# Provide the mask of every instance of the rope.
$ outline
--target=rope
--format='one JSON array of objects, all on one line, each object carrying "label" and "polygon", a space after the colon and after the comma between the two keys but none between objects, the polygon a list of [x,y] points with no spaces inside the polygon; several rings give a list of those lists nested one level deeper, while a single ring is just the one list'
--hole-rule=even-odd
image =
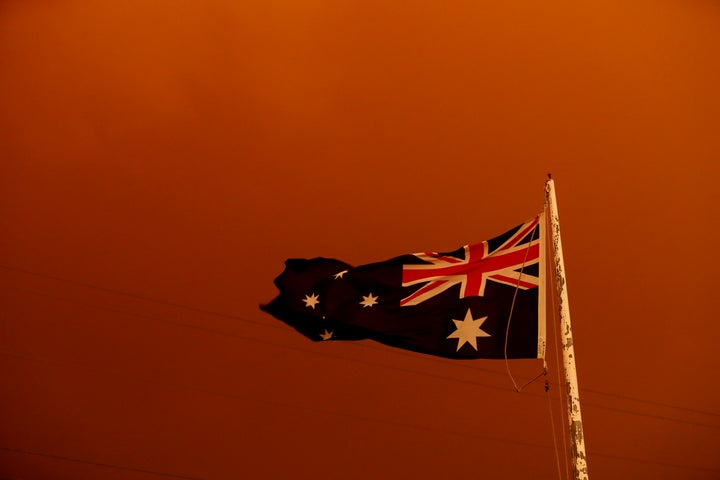
[{"label": "rope", "polygon": [[506,333],[504,347],[504,357],[506,369],[509,377],[513,384],[515,391],[519,393],[526,387],[535,381],[543,375],[543,371],[519,388],[511,372],[509,364],[507,352],[508,346],[510,326],[520,282],[531,246],[540,225],[538,224],[533,229],[525,254],[525,256],[517,280],[506,327]]},{"label": "rope", "polygon": [[[566,478],[570,479],[569,466],[569,462],[567,450],[569,443],[567,437],[568,425],[566,429],[566,419],[564,410],[567,405],[567,400],[566,395],[563,394],[563,389],[560,389],[559,404],[563,445],[563,452],[566,474]],[[556,372],[559,384],[562,378],[560,368],[559,354],[560,344],[558,332],[559,329],[557,315],[556,291],[553,287],[553,293],[551,296],[552,318],[552,323],[551,327],[554,333],[554,342],[555,346],[554,351],[556,363]]]},{"label": "rope", "polygon": [[[549,393],[549,382],[548,378],[547,365],[544,370],[545,380],[545,389],[552,433],[558,477],[559,480],[562,480],[562,468],[561,468],[559,452],[557,442],[557,435],[554,422],[554,418],[552,412],[552,406],[551,397]],[[566,475],[567,473],[567,465],[566,467]]]}]

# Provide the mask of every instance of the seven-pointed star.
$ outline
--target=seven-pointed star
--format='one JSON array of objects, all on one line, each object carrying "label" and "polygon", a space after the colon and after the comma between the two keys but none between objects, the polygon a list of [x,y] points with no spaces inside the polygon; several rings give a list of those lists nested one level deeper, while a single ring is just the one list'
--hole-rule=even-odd
[{"label": "seven-pointed star", "polygon": [[377,304],[378,302],[377,303],[378,296],[373,296],[370,292],[368,296],[363,296],[363,301],[359,302],[364,307],[362,308],[371,307]]},{"label": "seven-pointed star", "polygon": [[323,341],[324,340],[328,340],[332,338],[334,332],[330,331],[330,332],[326,329],[325,328],[324,333],[319,334]]},{"label": "seven-pointed star", "polygon": [[457,351],[459,351],[460,347],[466,343],[469,343],[477,352],[477,337],[489,337],[491,335],[481,329],[481,327],[484,322],[488,317],[482,317],[478,319],[473,319],[470,308],[469,308],[463,321],[453,319],[457,330],[446,338],[457,338],[458,342]]},{"label": "seven-pointed star", "polygon": [[319,305],[319,295],[312,293],[310,296],[306,294],[305,299],[302,300],[304,301],[306,306],[312,308],[313,310],[318,303]]},{"label": "seven-pointed star", "polygon": [[334,275],[334,279],[342,279],[344,275],[344,274],[348,272],[348,270],[344,270]]}]

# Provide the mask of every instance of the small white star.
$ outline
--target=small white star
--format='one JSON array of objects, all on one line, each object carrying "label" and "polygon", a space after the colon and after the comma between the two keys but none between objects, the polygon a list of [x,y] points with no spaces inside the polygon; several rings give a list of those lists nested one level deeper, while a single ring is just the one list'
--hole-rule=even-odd
[{"label": "small white star", "polygon": [[453,319],[457,330],[446,338],[458,338],[457,352],[465,343],[469,343],[477,352],[477,337],[489,337],[491,335],[481,329],[481,327],[487,317],[482,317],[478,319],[473,319],[470,308],[469,308],[463,321]]},{"label": "small white star", "polygon": [[378,302],[377,303],[378,296],[373,296],[370,292],[368,296],[363,296],[363,301],[359,302],[364,307],[362,308],[371,307],[377,304]]},{"label": "small white star", "polygon": [[307,295],[305,297],[304,301],[306,306],[312,308],[313,310],[318,303],[319,305],[319,295],[312,293],[311,296]]},{"label": "small white star", "polygon": [[326,330],[325,328],[324,333],[319,334],[323,341],[324,340],[328,340],[332,338],[334,332]]},{"label": "small white star", "polygon": [[348,270],[344,270],[334,275],[334,279],[342,279],[344,275],[344,274],[348,272]]}]

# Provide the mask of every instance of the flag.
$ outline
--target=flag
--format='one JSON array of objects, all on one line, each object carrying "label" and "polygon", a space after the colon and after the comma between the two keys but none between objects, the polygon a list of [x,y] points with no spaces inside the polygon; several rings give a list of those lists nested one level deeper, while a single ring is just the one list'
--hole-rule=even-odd
[{"label": "flag", "polygon": [[452,252],[427,252],[397,256],[389,260],[355,267],[339,260],[321,257],[309,259],[287,259],[284,271],[274,280],[280,294],[261,308],[314,341],[356,340],[371,339],[387,345],[442,357],[460,359],[491,358],[540,358],[544,356],[545,317],[544,214],[540,215],[490,240],[464,246]]}]

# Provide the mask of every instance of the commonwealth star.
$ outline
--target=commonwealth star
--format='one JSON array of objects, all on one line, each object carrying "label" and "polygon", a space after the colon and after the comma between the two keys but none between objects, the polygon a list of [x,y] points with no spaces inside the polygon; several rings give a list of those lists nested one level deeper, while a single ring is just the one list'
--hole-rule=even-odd
[{"label": "commonwealth star", "polygon": [[478,319],[473,319],[470,308],[469,307],[463,320],[451,320],[455,323],[456,331],[450,334],[447,338],[458,338],[457,352],[465,343],[469,343],[477,352],[477,337],[488,337],[491,335],[481,329],[481,326],[488,317],[482,317]]}]

